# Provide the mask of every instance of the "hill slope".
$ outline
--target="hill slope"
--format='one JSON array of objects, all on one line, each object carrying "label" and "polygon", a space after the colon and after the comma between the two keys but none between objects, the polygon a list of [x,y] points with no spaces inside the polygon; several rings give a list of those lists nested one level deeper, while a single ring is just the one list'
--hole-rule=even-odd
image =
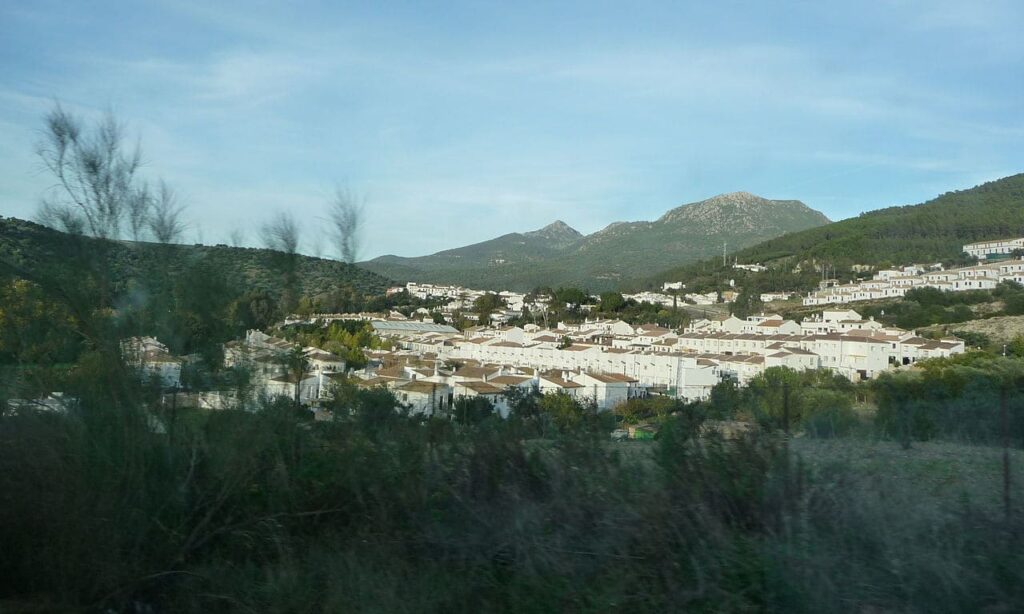
[{"label": "hill slope", "polygon": [[534,232],[509,234],[484,242],[416,258],[385,256],[363,263],[366,268],[398,280],[458,284],[485,289],[527,290],[540,285],[576,285],[598,291],[618,287],[623,281],[677,264],[690,262],[720,252],[724,242],[731,246],[747,246],[787,232],[827,224],[827,217],[798,201],[769,200],[744,192],[736,192],[677,207],[654,221],[618,222],[585,237],[560,221]]},{"label": "hill slope", "polygon": [[[245,290],[265,290],[278,296],[282,291],[282,277],[275,265],[275,252],[264,249],[195,245],[170,245],[159,251],[159,257],[169,259],[172,269],[180,270],[188,265],[202,262],[216,270]],[[28,269],[43,267],[58,267],[75,253],[76,238],[41,225],[19,219],[0,217],[0,259]],[[312,297],[350,290],[359,295],[381,294],[391,284],[388,279],[359,267],[332,260],[299,256],[297,274],[302,295]],[[146,245],[124,241],[114,243],[110,256],[115,282],[123,282],[147,270],[147,260],[156,257],[156,251],[144,249]]]},{"label": "hill slope", "polygon": [[[857,217],[773,238],[730,254],[730,261],[734,258],[743,263],[790,264],[814,260],[828,262],[840,271],[854,264],[887,265],[954,260],[961,256],[963,244],[982,240],[1024,236],[1024,174],[1018,174],[968,189],[950,192],[918,205],[893,207],[864,213]],[[708,260],[698,264],[667,270],[651,278],[650,282],[687,279],[716,267],[714,261]]]}]

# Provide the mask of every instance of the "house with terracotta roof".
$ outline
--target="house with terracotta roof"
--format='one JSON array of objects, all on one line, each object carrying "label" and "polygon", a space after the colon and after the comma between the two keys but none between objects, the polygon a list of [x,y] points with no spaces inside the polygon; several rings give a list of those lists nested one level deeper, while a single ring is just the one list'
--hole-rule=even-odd
[{"label": "house with terracotta roof", "polygon": [[269,397],[281,396],[294,399],[295,395],[296,381],[299,385],[299,402],[305,404],[311,402],[319,397],[319,375],[310,373],[305,373],[299,376],[289,373],[265,379],[263,383],[264,392]]},{"label": "house with terracotta roof", "polygon": [[309,347],[304,349],[304,355],[308,363],[310,370],[314,372],[343,372],[345,369],[345,361],[340,356],[315,347]]},{"label": "house with terracotta roof", "polygon": [[593,400],[599,410],[609,410],[631,398],[638,396],[640,390],[637,379],[623,374],[590,372],[583,371],[572,376],[572,381],[582,385],[579,396]]},{"label": "house with terracotta roof", "polygon": [[447,410],[451,391],[448,385],[443,383],[419,381],[411,381],[394,387],[393,391],[397,399],[409,408],[411,413],[430,416]]},{"label": "house with terracotta roof", "polygon": [[509,410],[504,388],[482,381],[463,381],[454,384],[452,388],[454,398],[482,398],[487,399],[498,413],[504,418],[508,416]]},{"label": "house with terracotta roof", "polygon": [[583,384],[573,381],[569,373],[555,370],[541,373],[538,377],[538,385],[540,392],[545,394],[552,393],[563,393],[575,398],[577,398],[581,389],[583,388]]}]

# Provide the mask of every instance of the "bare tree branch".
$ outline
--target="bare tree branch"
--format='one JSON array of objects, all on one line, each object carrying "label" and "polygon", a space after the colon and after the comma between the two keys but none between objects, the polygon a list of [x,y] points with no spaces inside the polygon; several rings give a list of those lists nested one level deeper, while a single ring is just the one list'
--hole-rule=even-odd
[{"label": "bare tree branch", "polygon": [[351,190],[338,186],[335,191],[335,195],[331,203],[329,214],[341,259],[348,263],[354,263],[358,256],[359,252],[365,207],[364,199],[355,195]]},{"label": "bare tree branch", "polygon": [[324,237],[322,228],[318,226],[313,232],[309,244],[310,251],[311,255],[317,258],[321,258],[323,255],[323,247]]},{"label": "bare tree branch", "polygon": [[269,221],[262,226],[260,233],[265,247],[277,253],[274,259],[281,271],[284,283],[284,292],[281,298],[283,310],[287,313],[291,312],[298,303],[299,291],[299,286],[297,274],[298,262],[299,228],[293,216],[287,212],[279,212]]},{"label": "bare tree branch", "polygon": [[269,249],[291,255],[297,252],[299,241],[299,229],[293,216],[287,212],[279,212],[269,221],[261,227],[260,233],[264,246]]},{"label": "bare tree branch", "polygon": [[132,208],[141,189],[136,184],[136,174],[141,164],[141,151],[137,144],[131,149],[124,147],[124,128],[110,112],[91,129],[84,127],[82,121],[57,104],[46,117],[42,140],[37,147],[37,152],[47,169],[54,175],[56,182],[44,199],[39,214],[41,220],[68,232],[85,233],[101,238],[117,238],[121,232],[122,221]]},{"label": "bare tree branch", "polygon": [[142,187],[132,191],[127,200],[129,229],[131,233],[131,237],[133,241],[139,241],[143,231],[150,224],[150,211],[153,201],[147,185],[143,185]]},{"label": "bare tree branch", "polygon": [[152,202],[148,223],[150,231],[157,242],[163,244],[178,243],[187,226],[182,219],[185,206],[178,203],[177,194],[162,179],[159,184],[159,190]]},{"label": "bare tree branch", "polygon": [[229,234],[228,239],[230,244],[234,247],[242,247],[245,241],[245,230],[239,227],[235,227]]}]

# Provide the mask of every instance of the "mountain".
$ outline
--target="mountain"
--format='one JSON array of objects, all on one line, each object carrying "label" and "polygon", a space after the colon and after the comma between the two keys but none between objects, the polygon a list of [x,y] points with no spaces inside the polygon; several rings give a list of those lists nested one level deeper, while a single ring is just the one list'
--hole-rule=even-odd
[{"label": "mountain", "polygon": [[[814,260],[827,262],[838,270],[847,269],[854,264],[887,265],[955,260],[961,256],[963,244],[992,239],[1024,236],[1024,174],[1018,174],[963,190],[950,192],[921,204],[887,208],[864,213],[856,217],[780,236],[734,252],[729,257],[743,263],[796,263]],[[712,259],[698,264],[669,269],[651,278],[649,283],[672,280],[685,280],[717,266]]]},{"label": "mountain", "polygon": [[[282,276],[275,260],[281,255],[265,249],[196,245],[169,245],[160,250],[144,249],[149,244],[120,241],[114,243],[109,256],[115,282],[124,282],[150,269],[154,257],[168,260],[172,271],[179,271],[198,262],[208,265],[245,290],[265,290],[278,296],[282,291]],[[58,268],[76,253],[76,237],[35,223],[13,218],[0,218],[0,264],[9,263],[28,270],[42,270]],[[300,295],[312,297],[350,291],[362,296],[382,294],[391,283],[388,279],[359,267],[336,261],[298,255],[297,274]]]},{"label": "mountain", "polygon": [[523,236],[533,239],[544,241],[546,244],[557,247],[567,247],[573,244],[584,236],[561,220],[558,220],[541,229],[525,233]]},{"label": "mountain", "polygon": [[617,287],[625,281],[676,265],[691,262],[721,252],[723,244],[732,248],[748,246],[784,233],[829,223],[825,216],[796,200],[770,200],[744,192],[734,192],[674,208],[654,221],[616,222],[595,233],[584,236],[560,220],[533,232],[507,234],[490,240],[421,257],[408,258],[388,255],[363,263],[367,269],[397,280],[457,284],[483,289],[529,290],[537,286],[574,285],[600,291]]}]

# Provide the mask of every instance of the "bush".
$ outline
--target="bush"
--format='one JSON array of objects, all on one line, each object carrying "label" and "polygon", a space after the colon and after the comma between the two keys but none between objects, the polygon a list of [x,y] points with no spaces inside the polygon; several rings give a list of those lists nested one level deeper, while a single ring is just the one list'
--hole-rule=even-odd
[{"label": "bush", "polygon": [[844,437],[852,434],[861,422],[852,407],[834,406],[815,411],[804,422],[804,429],[809,436],[817,438],[829,438]]}]

